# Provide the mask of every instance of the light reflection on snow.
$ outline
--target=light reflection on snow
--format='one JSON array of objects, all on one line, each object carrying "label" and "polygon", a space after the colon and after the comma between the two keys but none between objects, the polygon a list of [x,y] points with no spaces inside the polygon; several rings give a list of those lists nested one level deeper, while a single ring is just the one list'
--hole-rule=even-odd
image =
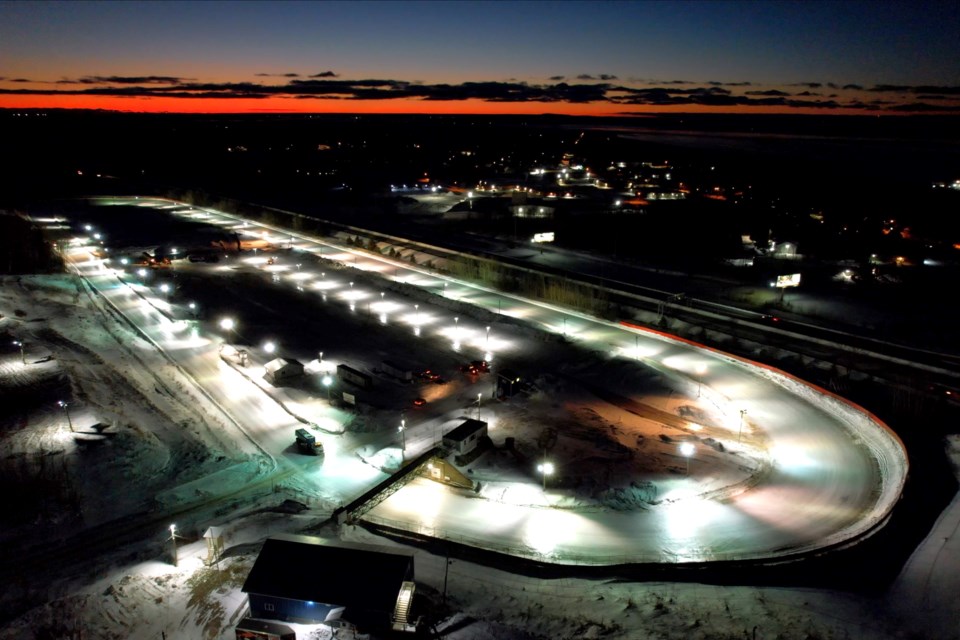
[{"label": "light reflection on snow", "polygon": [[571,528],[569,524],[570,515],[555,509],[544,508],[531,510],[530,514],[525,525],[523,540],[536,552],[543,555],[550,555],[563,543],[569,539]]},{"label": "light reflection on snow", "polygon": [[776,445],[770,451],[770,455],[776,465],[783,468],[787,471],[796,470],[800,470],[811,467],[819,466],[819,463],[808,455],[809,447],[799,447],[784,445]]}]

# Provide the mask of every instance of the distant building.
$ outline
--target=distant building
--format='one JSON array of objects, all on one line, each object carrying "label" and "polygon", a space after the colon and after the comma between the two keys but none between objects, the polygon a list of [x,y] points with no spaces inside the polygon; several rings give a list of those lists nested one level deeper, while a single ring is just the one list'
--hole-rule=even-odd
[{"label": "distant building", "polygon": [[467,419],[457,427],[443,436],[442,443],[444,447],[459,455],[464,455],[470,452],[477,447],[481,438],[487,435],[488,427],[487,423],[482,421],[471,419]]},{"label": "distant building", "polygon": [[344,364],[337,366],[337,375],[340,380],[348,382],[364,389],[368,389],[372,387],[372,378],[368,375]]},{"label": "distant building", "polygon": [[410,610],[415,589],[413,552],[395,548],[328,540],[309,536],[285,534],[269,538],[264,544],[242,588],[249,598],[250,618],[313,624],[342,619],[351,623],[361,630],[412,630]]},{"label": "distant building", "polygon": [[282,358],[277,358],[265,364],[265,373],[264,378],[270,383],[275,386],[281,386],[290,382],[303,376],[304,368],[302,364],[295,360],[290,360]]},{"label": "distant building", "polygon": [[391,361],[383,360],[381,364],[381,367],[384,373],[403,381],[410,382],[413,378],[413,371],[409,366]]},{"label": "distant building", "polygon": [[510,397],[521,390],[521,377],[514,371],[510,369],[499,369],[497,372],[497,385],[496,398],[505,398]]}]

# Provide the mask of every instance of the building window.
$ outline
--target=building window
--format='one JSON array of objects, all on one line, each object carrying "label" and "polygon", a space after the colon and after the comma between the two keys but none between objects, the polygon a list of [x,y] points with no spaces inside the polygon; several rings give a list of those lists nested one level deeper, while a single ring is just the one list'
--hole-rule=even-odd
[{"label": "building window", "polygon": [[271,612],[275,611],[274,604],[270,603],[264,603],[263,607],[265,611],[269,611]]}]

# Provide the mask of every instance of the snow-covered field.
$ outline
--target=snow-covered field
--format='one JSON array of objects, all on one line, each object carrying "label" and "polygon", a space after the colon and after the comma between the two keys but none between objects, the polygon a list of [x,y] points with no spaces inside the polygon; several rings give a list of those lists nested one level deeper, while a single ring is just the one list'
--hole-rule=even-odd
[{"label": "snow-covered field", "polygon": [[[0,453],[3,481],[11,500],[0,534],[4,546],[1,638],[233,638],[232,626],[243,615],[244,599],[239,590],[255,557],[258,542],[275,533],[296,532],[392,545],[361,528],[325,526],[334,497],[318,498],[311,483],[279,482],[273,487],[216,501],[199,489],[211,482],[244,485],[264,474],[262,452],[238,435],[227,419],[193,390],[193,383],[77,284],[72,276],[7,278],[0,290],[0,330],[5,344],[23,341],[25,365],[13,345],[0,354]],[[958,604],[956,516],[944,518],[888,596],[867,596],[818,590],[574,579],[540,580],[415,550],[418,587],[444,615],[438,628],[446,637],[461,640],[533,638],[808,638],[960,637]],[[583,466],[575,475],[567,471],[558,507],[640,509],[653,499],[648,483],[665,474],[681,475],[669,436],[661,438],[662,423],[624,427],[620,409],[586,409],[576,396],[580,386],[557,376],[543,376],[539,382],[565,394],[539,394],[499,416],[497,440],[514,436],[520,456],[533,457],[552,436],[554,454]],[[510,492],[513,479],[530,484],[512,454],[484,457],[470,468],[488,498]],[[743,481],[766,463],[760,452],[746,464],[714,464],[716,491]],[[705,424],[719,419],[664,390],[662,402],[645,410],[689,416]],[[204,528],[213,525],[224,527],[227,552],[217,565],[205,566]],[[532,414],[566,427],[562,439],[530,428]],[[177,567],[172,566],[168,524],[176,517],[180,533]],[[641,462],[627,451],[644,441],[648,450]],[[473,411],[467,393],[462,394],[463,414]],[[44,559],[35,551],[57,548],[62,550]],[[568,397],[563,405],[548,399],[559,395]],[[446,583],[446,609],[440,603]]]}]

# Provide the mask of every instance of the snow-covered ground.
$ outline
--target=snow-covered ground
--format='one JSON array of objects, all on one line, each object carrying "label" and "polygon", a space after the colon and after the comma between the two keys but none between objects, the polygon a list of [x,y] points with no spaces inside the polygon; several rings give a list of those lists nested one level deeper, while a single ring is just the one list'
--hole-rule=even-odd
[{"label": "snow-covered ground", "polygon": [[[243,614],[242,582],[254,560],[258,542],[275,533],[309,531],[315,535],[393,544],[356,527],[323,527],[337,496],[317,491],[318,476],[287,474],[266,489],[217,500],[203,492],[211,484],[242,485],[267,476],[263,455],[211,401],[196,393],[193,382],[68,276],[7,279],[0,293],[0,333],[24,343],[24,365],[15,346],[0,355],[0,390],[4,395],[0,440],[5,486],[16,487],[17,502],[0,532],[7,557],[2,565],[8,586],[0,600],[6,620],[0,638],[90,637],[101,638],[233,638],[232,626]],[[446,583],[448,614],[439,628],[449,638],[468,640],[487,638],[808,638],[957,637],[957,544],[954,538],[960,507],[955,502],[885,598],[815,590],[571,579],[546,580],[529,578],[416,550],[417,584],[438,606]],[[514,436],[522,452],[543,434],[523,429],[534,412],[576,426],[598,424],[604,438],[557,438],[555,452],[570,460],[572,448],[586,465],[606,466],[639,434],[623,427],[619,410],[586,411],[574,400],[558,407],[536,394],[530,404],[503,413],[497,439]],[[567,507],[637,508],[650,498],[625,461],[610,468],[607,486],[583,486],[560,497]],[[489,496],[530,486],[530,479],[501,457],[471,467]],[[224,527],[227,552],[217,565],[206,567],[203,531],[212,525]],[[66,555],[59,562],[39,560],[31,551],[57,540],[72,552],[90,551],[85,563]],[[179,524],[178,565],[173,567],[167,526],[174,517]],[[451,395],[465,416],[476,409],[468,387]],[[371,454],[389,450],[376,435],[359,430],[355,444],[369,441]],[[668,395],[656,408],[672,414],[687,404]],[[751,473],[750,465],[716,481],[720,489]],[[419,430],[424,447],[436,439],[439,425]],[[100,527],[97,538],[76,540],[75,532]],[[577,386],[548,376],[541,381],[569,390]],[[667,440],[654,437],[652,447],[667,447]],[[373,410],[365,419],[372,424],[382,418]],[[697,421],[714,421],[707,410]]]}]

